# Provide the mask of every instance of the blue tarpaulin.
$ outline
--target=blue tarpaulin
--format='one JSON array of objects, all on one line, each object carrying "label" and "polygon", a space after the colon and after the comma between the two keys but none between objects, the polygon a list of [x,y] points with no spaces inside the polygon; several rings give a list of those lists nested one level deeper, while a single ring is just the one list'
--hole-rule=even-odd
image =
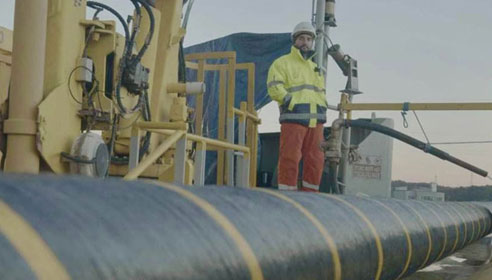
[{"label": "blue tarpaulin", "polygon": [[[291,45],[290,33],[272,34],[237,33],[228,36],[203,43],[185,48],[185,54],[195,53],[232,51],[236,51],[236,63],[255,63],[255,110],[259,109],[271,101],[267,92],[266,81],[269,68],[273,61],[279,57],[290,52]],[[203,135],[212,138],[217,138],[218,132],[218,113],[219,71],[207,71],[205,77],[207,89],[204,95],[203,126]],[[240,102],[247,100],[247,75],[246,71],[236,71],[235,107],[239,108]],[[216,184],[216,152],[207,152],[206,179],[207,184]],[[197,71],[187,69],[187,81],[197,81]],[[219,60],[210,60],[206,62],[209,64],[227,64],[226,58]],[[192,96],[188,101],[190,106],[194,107],[195,100]]]}]

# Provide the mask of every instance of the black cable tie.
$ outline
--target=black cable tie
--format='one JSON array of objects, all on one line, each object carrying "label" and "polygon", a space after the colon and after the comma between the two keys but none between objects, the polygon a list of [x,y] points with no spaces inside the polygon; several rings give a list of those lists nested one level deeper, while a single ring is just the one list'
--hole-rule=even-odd
[{"label": "black cable tie", "polygon": [[96,158],[90,159],[92,160],[83,159],[83,158],[71,155],[65,152],[61,152],[61,154],[60,155],[67,160],[72,161],[77,163],[86,164],[95,164],[96,162]]},{"label": "black cable tie", "polygon": [[428,143],[426,143],[423,150],[424,152],[428,153],[433,149],[432,145],[431,145]]}]

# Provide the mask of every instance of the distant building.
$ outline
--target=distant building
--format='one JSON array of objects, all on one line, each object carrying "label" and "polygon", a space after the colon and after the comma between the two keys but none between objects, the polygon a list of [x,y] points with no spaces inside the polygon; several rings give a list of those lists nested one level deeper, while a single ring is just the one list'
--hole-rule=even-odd
[{"label": "distant building", "polygon": [[393,198],[405,200],[412,200],[410,199],[425,201],[445,201],[445,194],[441,192],[437,192],[437,183],[432,183],[430,188],[421,188],[413,190],[408,190],[408,187],[397,187],[393,189],[392,196]]}]

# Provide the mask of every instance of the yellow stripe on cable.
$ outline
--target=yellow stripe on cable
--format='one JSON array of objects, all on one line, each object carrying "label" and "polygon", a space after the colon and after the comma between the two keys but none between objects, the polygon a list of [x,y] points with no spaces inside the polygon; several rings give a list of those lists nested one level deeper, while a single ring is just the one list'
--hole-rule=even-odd
[{"label": "yellow stripe on cable", "polygon": [[464,247],[466,243],[467,233],[467,223],[465,219],[458,210],[457,212],[456,208],[453,206],[456,204],[448,204],[453,207],[449,208],[453,210],[461,219],[463,223],[464,227],[464,232],[463,243],[462,243],[460,248]]},{"label": "yellow stripe on cable", "polygon": [[[468,211],[464,211],[464,213],[466,212],[468,217],[471,219],[472,229],[471,237],[470,238],[470,243],[474,240],[475,232],[475,224],[472,216],[470,215],[469,215]],[[460,204],[458,202],[456,205],[460,206],[463,210],[465,208]],[[465,240],[465,244],[467,244],[466,242]]]},{"label": "yellow stripe on cable", "polygon": [[264,279],[262,270],[256,257],[252,249],[246,240],[231,222],[212,205],[208,202],[183,188],[161,182],[151,181],[147,181],[177,193],[193,203],[200,208],[217,223],[232,240],[236,245],[245,261],[251,276],[251,279],[258,280]]},{"label": "yellow stripe on cable", "polygon": [[423,206],[429,210],[436,216],[440,223],[444,231],[444,239],[443,246],[439,254],[434,261],[436,261],[440,259],[444,252],[447,245],[447,231],[445,226],[442,220],[438,214],[432,208],[428,207],[425,203],[420,203],[419,201],[415,201]]},{"label": "yellow stripe on cable", "polygon": [[423,262],[418,268],[418,270],[419,270],[425,266],[430,257],[430,256],[432,249],[432,239],[429,227],[421,215],[413,208],[409,205],[405,205],[405,207],[408,207],[411,211],[415,212],[414,213],[419,219],[424,226],[426,230],[426,234],[428,239],[428,244],[429,244],[426,256]]},{"label": "yellow stripe on cable", "polygon": [[267,190],[267,189],[256,188],[255,190],[270,194],[293,205],[296,208],[309,219],[318,230],[321,234],[328,246],[331,253],[334,267],[334,275],[333,280],[341,280],[341,264],[340,259],[336,245],[334,241],[327,231],[318,219],[304,207],[302,205],[288,197],[276,191]]},{"label": "yellow stripe on cable", "polygon": [[402,271],[396,279],[400,279],[407,271],[411,260],[413,247],[411,241],[409,232],[405,225],[399,216],[390,208],[388,206],[377,200],[373,200],[382,206],[387,210],[393,215],[396,217],[402,227],[406,237],[407,245],[408,249],[407,258],[405,265]]},{"label": "yellow stripe on cable", "polygon": [[[486,229],[485,225],[486,221],[484,217],[481,217],[480,216],[480,210],[476,205],[472,204],[468,204],[469,207],[473,208],[478,211],[477,214],[478,218],[479,230],[479,234],[478,238],[479,238],[484,234]],[[480,222],[482,219],[483,218],[483,230],[480,224]]]},{"label": "yellow stripe on cable", "polygon": [[[458,226],[457,226],[459,222],[455,222],[454,225],[456,232],[456,239],[453,246],[451,250],[451,252],[454,252],[457,246],[459,238],[459,233]],[[444,208],[440,205],[438,203],[434,203],[437,207],[441,209],[442,212],[446,212],[451,219],[452,220],[454,220],[454,216],[451,215],[446,208]]]},{"label": "yellow stripe on cable", "polygon": [[365,216],[363,212],[355,206],[348,202],[338,197],[333,195],[329,195],[324,193],[319,193],[322,195],[328,198],[333,199],[342,203],[346,205],[356,213],[367,225],[374,237],[376,244],[378,255],[378,266],[376,274],[374,279],[379,280],[381,276],[384,262],[384,258],[382,244],[376,229],[369,219]]},{"label": "yellow stripe on cable", "polygon": [[37,232],[33,229],[34,228],[9,206],[0,199],[0,233],[4,235],[31,269],[36,278],[42,280],[66,280],[71,279],[65,268],[51,249]]}]

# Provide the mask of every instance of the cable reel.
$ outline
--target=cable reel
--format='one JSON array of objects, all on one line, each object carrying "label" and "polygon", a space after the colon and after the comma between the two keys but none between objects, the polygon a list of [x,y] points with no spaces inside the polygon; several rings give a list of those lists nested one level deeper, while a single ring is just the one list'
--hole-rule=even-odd
[{"label": "cable reel", "polygon": [[73,174],[78,174],[93,177],[105,177],[107,174],[109,166],[109,152],[107,147],[100,135],[92,132],[88,132],[79,136],[74,142],[72,146],[70,155],[63,154],[61,155],[70,162],[70,172]]}]

